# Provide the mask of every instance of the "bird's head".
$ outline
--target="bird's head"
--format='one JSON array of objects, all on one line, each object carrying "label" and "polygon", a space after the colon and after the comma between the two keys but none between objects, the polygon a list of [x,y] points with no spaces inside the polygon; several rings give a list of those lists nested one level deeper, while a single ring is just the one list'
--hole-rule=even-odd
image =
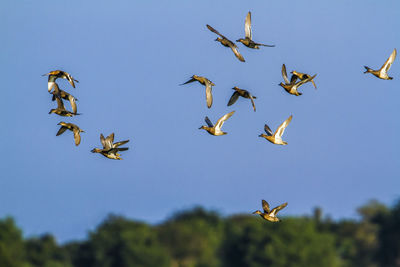
[{"label": "bird's head", "polygon": [[95,148],[90,151],[93,153],[100,153],[102,150],[98,148]]},{"label": "bird's head", "polygon": [[258,215],[262,214],[260,210],[257,210],[251,214],[260,214]]}]

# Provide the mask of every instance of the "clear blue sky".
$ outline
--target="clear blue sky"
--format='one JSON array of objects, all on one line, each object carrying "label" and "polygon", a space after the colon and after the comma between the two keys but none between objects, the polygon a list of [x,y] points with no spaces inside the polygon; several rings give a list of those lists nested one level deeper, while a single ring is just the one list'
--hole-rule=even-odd
[{"label": "clear blue sky", "polygon": [[[1,154],[0,217],[8,215],[15,217],[27,236],[51,232],[61,241],[83,238],[110,212],[151,223],[161,222],[175,211],[197,205],[218,210],[223,214],[249,213],[259,208],[261,198],[268,200],[272,206],[289,201],[282,215],[300,215],[309,213],[316,204],[334,218],[356,217],[355,209],[373,197],[389,205],[400,197],[400,121],[398,117],[400,96],[400,58],[395,61],[390,72],[395,80],[385,81],[363,73],[365,65],[379,69],[395,47],[400,50],[400,2],[396,0],[386,1],[384,5],[377,1],[224,1],[22,1],[7,0],[0,3],[0,27],[1,37],[0,70],[2,82],[1,112],[3,149]],[[40,75],[56,69],[66,70],[80,81],[75,90],[65,80],[59,81],[60,87],[78,98],[78,109],[83,115],[69,119],[47,114],[55,105],[47,91],[47,78]],[[208,23],[232,40],[244,37],[244,20],[248,11],[252,11],[253,39],[277,47],[252,50],[237,44],[247,62],[240,63],[229,50],[213,40],[217,37],[204,26]],[[289,95],[280,87],[282,62],[291,70],[316,74],[317,91],[309,83],[301,88],[303,95],[299,97]],[[99,135],[115,132],[116,140],[130,139],[130,150],[123,153],[123,161],[112,161],[89,151],[100,146]],[[259,137],[266,122],[273,130],[291,114],[294,118],[283,136],[289,146],[276,146]],[[224,125],[227,136],[214,137],[199,129],[206,115],[213,121],[232,110],[237,111]],[[214,102],[211,110],[206,107],[203,87],[197,83],[178,86],[194,74],[206,76],[216,84],[213,90]],[[85,130],[80,147],[74,147],[72,132],[56,137],[59,121],[71,121]],[[253,112],[249,100],[240,99],[231,107],[226,106],[234,86],[247,89],[256,96],[257,113]]]}]

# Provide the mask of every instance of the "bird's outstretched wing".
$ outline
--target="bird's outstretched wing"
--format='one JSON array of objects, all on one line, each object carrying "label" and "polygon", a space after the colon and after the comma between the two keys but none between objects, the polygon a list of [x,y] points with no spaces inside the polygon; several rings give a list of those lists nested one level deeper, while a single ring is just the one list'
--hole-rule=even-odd
[{"label": "bird's outstretched wing", "polygon": [[73,134],[74,132],[74,138],[75,144],[77,147],[80,143],[81,141],[81,137],[80,134],[79,129],[74,129]]},{"label": "bird's outstretched wing", "polygon": [[287,202],[282,204],[281,205],[276,207],[271,210],[271,212],[270,216],[273,216],[277,214],[278,212],[279,211],[284,208],[289,204]]},{"label": "bird's outstretched wing", "polygon": [[262,207],[265,213],[270,213],[270,207],[267,201],[263,200],[262,201]]},{"label": "bird's outstretched wing", "polygon": [[[284,78],[285,84],[289,84],[289,80],[288,80],[286,68],[285,64],[282,65],[282,71],[281,69],[283,80]],[[293,80],[293,75],[292,78]]]},{"label": "bird's outstretched wing", "polygon": [[182,84],[179,85],[183,85],[196,81],[196,79],[192,78],[186,82]]},{"label": "bird's outstretched wing", "polygon": [[227,106],[230,106],[236,102],[239,97],[239,93],[236,91],[232,94],[231,98],[230,98],[228,103]]},{"label": "bird's outstretched wing", "polygon": [[113,148],[119,147],[120,146],[129,142],[129,140],[127,140],[123,141],[117,142],[113,144]]},{"label": "bird's outstretched wing", "polygon": [[250,93],[249,95],[253,108],[253,110],[256,111],[255,102],[254,103],[254,98]]},{"label": "bird's outstretched wing", "polygon": [[386,61],[381,68],[382,69],[386,72],[389,70],[396,57],[397,53],[397,51],[395,48],[389,57]]},{"label": "bird's outstretched wing", "polygon": [[65,132],[68,128],[64,126],[61,126],[56,135],[57,136],[58,136]]},{"label": "bird's outstretched wing", "polygon": [[241,62],[245,62],[245,60],[243,56],[242,56],[238,50],[237,46],[234,43],[230,42],[229,41],[229,45],[235,55]]},{"label": "bird's outstretched wing", "polygon": [[280,138],[281,138],[285,130],[285,129],[289,124],[292,119],[292,115],[287,119],[279,126],[274,134],[274,136],[276,136]]},{"label": "bird's outstretched wing", "polygon": [[221,129],[225,121],[231,117],[234,113],[236,111],[233,111],[231,112],[227,114],[226,114],[220,118],[217,122],[215,126],[216,129]]},{"label": "bird's outstretched wing", "polygon": [[221,34],[216,30],[214,28],[207,24],[208,25],[206,25],[209,30],[215,33],[221,37],[225,39],[228,39],[226,37]]},{"label": "bird's outstretched wing", "polygon": [[251,41],[252,37],[251,20],[251,12],[249,11],[246,17],[245,22],[245,37],[250,39]]},{"label": "bird's outstretched wing", "polygon": [[211,128],[215,126],[213,124],[207,116],[206,115],[205,120],[206,124],[210,127],[211,127]]},{"label": "bird's outstretched wing", "polygon": [[106,141],[103,135],[104,134],[100,134],[100,140],[103,147],[103,149],[105,149],[107,144],[106,145]]},{"label": "bird's outstretched wing", "polygon": [[268,136],[272,136],[273,134],[272,130],[271,130],[267,124],[265,124],[264,129]]},{"label": "bird's outstretched wing", "polygon": [[206,97],[207,107],[210,108],[211,108],[213,102],[212,91],[212,83],[208,80],[206,79],[205,83],[206,87]]}]

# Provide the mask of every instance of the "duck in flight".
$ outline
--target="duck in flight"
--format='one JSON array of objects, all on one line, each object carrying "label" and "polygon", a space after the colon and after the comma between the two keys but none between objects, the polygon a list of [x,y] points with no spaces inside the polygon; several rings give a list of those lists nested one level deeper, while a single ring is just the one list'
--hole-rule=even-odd
[{"label": "duck in flight", "polygon": [[[292,71],[291,74],[298,78],[298,79],[302,81],[312,77],[312,76],[308,74],[302,73],[296,71]],[[313,85],[315,89],[317,89],[316,85],[314,81],[314,79],[312,79],[310,80]]]},{"label": "duck in flight", "polygon": [[254,104],[254,99],[256,99],[256,97],[251,95],[247,90],[241,89],[235,86],[235,87],[231,88],[235,90],[235,91],[232,95],[228,102],[227,106],[230,106],[236,102],[239,97],[240,96],[244,98],[246,98],[250,99],[253,107],[253,110],[256,111],[255,102]]},{"label": "duck in flight", "polygon": [[71,117],[75,116],[76,115],[80,115],[82,114],[78,113],[71,112],[65,109],[63,102],[60,96],[56,94],[55,95],[53,93],[53,97],[54,95],[56,100],[57,102],[57,108],[55,109],[51,109],[49,113],[49,114],[54,113],[60,116]]},{"label": "duck in flight", "polygon": [[57,83],[54,84],[54,90],[50,93],[54,96],[52,96],[52,101],[54,101],[56,100],[56,96],[58,96],[61,98],[69,101],[71,106],[72,111],[75,115],[77,112],[77,107],[76,103],[77,99],[73,96],[67,92],[62,90],[58,87]]},{"label": "duck in flight", "polygon": [[255,49],[259,49],[259,46],[271,47],[275,47],[275,45],[267,45],[259,43],[254,42],[252,39],[251,17],[251,12],[249,11],[246,17],[245,22],[245,38],[241,38],[237,40],[236,41],[236,42],[240,42],[244,45],[250,48]]},{"label": "duck in flight", "polygon": [[290,94],[298,96],[302,95],[302,93],[300,92],[298,92],[298,88],[302,85],[313,80],[316,76],[316,75],[313,76],[300,81],[296,83],[298,76],[293,74],[289,83],[287,75],[285,64],[282,65],[282,71],[281,69],[283,79],[285,83],[280,82],[282,83],[278,84],[282,87]]},{"label": "duck in flight", "polygon": [[381,79],[388,80],[392,80],[393,78],[394,77],[389,77],[387,72],[388,72],[390,68],[396,57],[397,53],[396,47],[389,57],[379,70],[374,70],[368,67],[369,66],[364,66],[366,70],[364,73],[370,73]]},{"label": "duck in flight", "polygon": [[214,126],[210,120],[206,115],[205,119],[205,123],[206,122],[208,126],[202,126],[198,129],[203,129],[207,131],[210,134],[215,136],[226,135],[227,133],[228,132],[223,132],[221,129],[225,121],[231,117],[234,113],[236,111],[229,112],[231,113],[226,114],[220,118]]},{"label": "duck in flight", "polygon": [[236,45],[236,44],[231,41],[227,38],[221,34],[216,30],[208,24],[206,25],[209,30],[221,36],[214,40],[220,42],[223,46],[228,47],[230,47],[233,52],[235,55],[241,62],[245,62],[245,60],[241,54],[240,54]]},{"label": "duck in flight", "polygon": [[252,213],[255,214],[259,214],[262,218],[271,222],[280,222],[281,220],[277,217],[277,213],[288,205],[288,203],[286,202],[270,210],[270,207],[267,201],[263,200],[262,201],[262,207],[264,212],[262,212],[259,210],[258,210]]},{"label": "duck in flight", "polygon": [[48,76],[48,91],[50,92],[54,86],[56,79],[59,78],[66,79],[70,83],[73,88],[75,88],[75,85],[74,80],[75,82],[79,82],[79,81],[73,78],[69,73],[59,70],[54,70],[56,71],[52,71],[46,74],[41,75],[44,76]]},{"label": "duck in flight", "polygon": [[106,157],[110,159],[118,160],[122,160],[121,155],[117,152],[121,151],[125,151],[129,149],[128,147],[118,147],[129,142],[129,140],[122,141],[114,143],[114,133],[113,133],[106,137],[105,139],[102,133],[100,136],[100,138],[103,149],[97,148],[92,149],[91,152],[94,153],[99,153]]},{"label": "duck in flight", "polygon": [[216,85],[215,84],[209,80],[207,78],[195,75],[193,75],[190,80],[180,85],[184,85],[192,82],[197,81],[203,85],[205,86],[206,92],[206,97],[207,107],[210,108],[211,108],[213,100],[212,93],[212,86]]},{"label": "duck in flight", "polygon": [[281,145],[287,145],[288,143],[282,140],[282,136],[284,132],[286,127],[288,126],[292,119],[292,115],[287,119],[279,126],[275,132],[274,134],[266,123],[264,129],[266,133],[266,134],[263,133],[258,136],[266,139],[270,142],[274,144]]},{"label": "duck in flight", "polygon": [[85,132],[76,125],[72,123],[61,122],[57,124],[62,126],[60,128],[56,135],[57,136],[58,136],[65,132],[67,129],[73,132],[74,136],[75,145],[77,146],[80,144],[81,140],[80,132]]}]

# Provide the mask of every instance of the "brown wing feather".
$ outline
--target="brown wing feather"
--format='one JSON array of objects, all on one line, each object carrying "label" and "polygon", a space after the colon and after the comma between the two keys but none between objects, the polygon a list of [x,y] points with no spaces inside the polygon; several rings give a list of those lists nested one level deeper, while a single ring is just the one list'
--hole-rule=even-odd
[{"label": "brown wing feather", "polygon": [[271,210],[271,213],[276,215],[281,209],[285,208],[288,204],[287,202],[280,205],[281,206],[275,207],[275,208]]},{"label": "brown wing feather", "polygon": [[270,213],[270,207],[267,201],[263,200],[262,201],[262,207],[265,213]]},{"label": "brown wing feather", "polygon": [[236,91],[232,94],[231,98],[230,98],[228,103],[227,106],[230,106],[236,102],[239,97],[239,93]]},{"label": "brown wing feather", "polygon": [[75,145],[77,146],[79,145],[81,141],[81,137],[80,134],[79,129],[74,129],[74,135]]},{"label": "brown wing feather", "polygon": [[245,61],[244,57],[240,54],[237,48],[237,46],[230,42],[229,45],[235,55],[241,62],[245,62]]},{"label": "brown wing feather", "polygon": [[281,71],[282,75],[283,78],[286,84],[289,84],[289,80],[288,80],[286,68],[285,64],[283,64],[282,67]]},{"label": "brown wing feather", "polygon": [[61,126],[59,130],[56,135],[57,136],[58,136],[65,132],[68,128],[64,126]]},{"label": "brown wing feather", "polygon": [[225,39],[228,39],[226,37],[221,34],[216,30],[214,28],[207,24],[208,25],[206,25],[209,30],[215,33]]}]

